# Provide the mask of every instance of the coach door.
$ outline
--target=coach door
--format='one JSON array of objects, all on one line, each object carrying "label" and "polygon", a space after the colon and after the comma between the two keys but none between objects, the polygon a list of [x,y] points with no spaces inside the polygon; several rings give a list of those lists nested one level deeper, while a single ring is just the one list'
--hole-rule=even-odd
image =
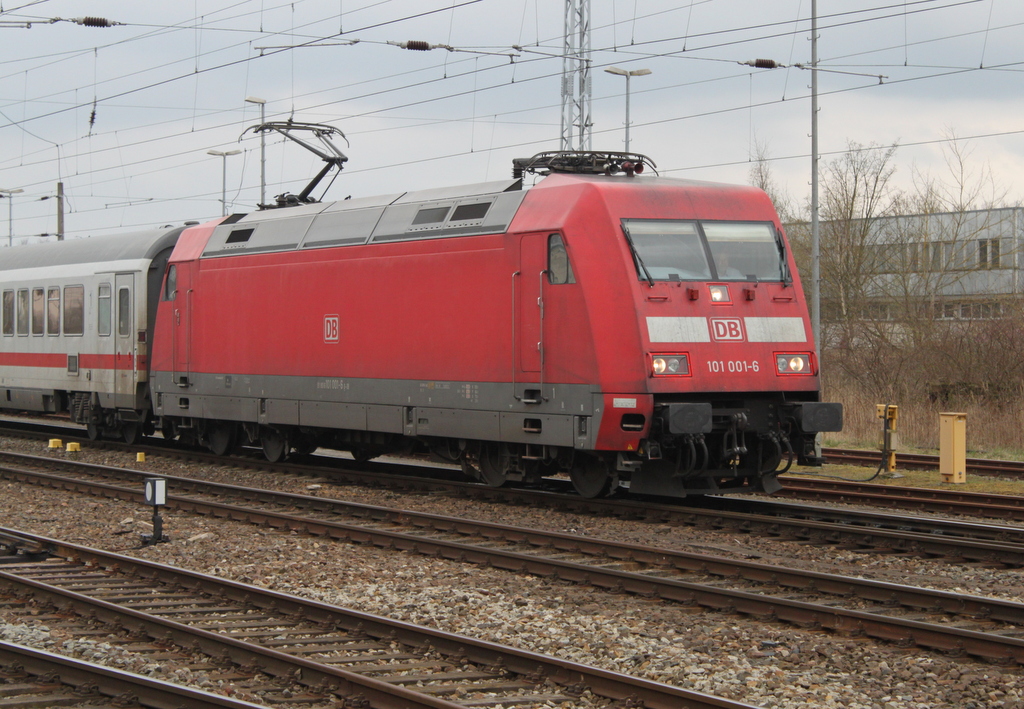
[{"label": "coach door", "polygon": [[115,291],[114,296],[116,319],[114,365],[115,391],[115,403],[119,406],[134,408],[135,403],[137,362],[135,346],[134,274],[116,274],[115,279]]}]

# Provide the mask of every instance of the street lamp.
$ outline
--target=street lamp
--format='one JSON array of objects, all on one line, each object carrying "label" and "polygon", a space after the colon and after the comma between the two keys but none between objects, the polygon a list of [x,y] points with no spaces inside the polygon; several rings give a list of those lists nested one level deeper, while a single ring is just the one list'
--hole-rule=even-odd
[{"label": "street lamp", "polygon": [[652,74],[651,70],[645,68],[628,71],[617,67],[610,67],[605,69],[606,72],[615,75],[624,76],[626,80],[625,105],[625,152],[629,153],[629,148],[630,140],[629,136],[630,120],[630,78],[634,76],[640,76]]},{"label": "street lamp", "polygon": [[[260,131],[260,145],[261,153],[260,166],[261,182],[260,201],[259,205],[261,209],[266,202],[265,193],[266,182],[265,161],[265,145],[266,137],[264,131]],[[247,97],[244,102],[256,104],[260,105],[260,125],[265,124],[265,108],[266,100],[256,97]]]},{"label": "street lamp", "polygon": [[226,157],[239,154],[243,151],[235,149],[237,150],[225,151],[209,150],[207,151],[210,155],[222,157],[222,163],[223,167],[222,172],[222,216],[227,216],[226,197]]},{"label": "street lamp", "polygon": [[23,193],[23,189],[19,188],[15,189],[0,189],[0,198],[6,196],[9,200],[8,206],[9,218],[9,247],[13,246],[13,194]]}]

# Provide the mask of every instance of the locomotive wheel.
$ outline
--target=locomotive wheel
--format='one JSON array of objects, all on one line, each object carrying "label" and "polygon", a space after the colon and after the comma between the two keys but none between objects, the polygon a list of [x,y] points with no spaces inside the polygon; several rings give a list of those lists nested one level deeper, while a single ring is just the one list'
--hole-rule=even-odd
[{"label": "locomotive wheel", "polygon": [[608,464],[604,459],[588,456],[578,456],[570,472],[570,478],[578,494],[585,498],[593,498],[604,497],[615,491],[619,487],[618,475],[611,470]]},{"label": "locomotive wheel", "polygon": [[289,445],[286,437],[274,429],[264,427],[261,431],[261,444],[263,452],[267,460],[273,463],[280,462],[285,458],[289,450]]},{"label": "locomotive wheel", "polygon": [[141,426],[136,422],[124,422],[121,426],[121,434],[124,441],[129,445],[136,445],[141,439]]},{"label": "locomotive wheel", "polygon": [[207,433],[209,449],[216,455],[220,456],[228,454],[235,447],[236,439],[236,428],[234,424],[224,422],[212,424],[209,428]]},{"label": "locomotive wheel", "polygon": [[95,424],[88,424],[86,430],[88,438],[93,441],[99,440],[102,434],[101,428]]},{"label": "locomotive wheel", "polygon": [[478,464],[479,462],[480,481],[491,487],[502,487],[509,482],[508,478],[509,458],[503,445],[493,444],[484,444],[481,449]]}]

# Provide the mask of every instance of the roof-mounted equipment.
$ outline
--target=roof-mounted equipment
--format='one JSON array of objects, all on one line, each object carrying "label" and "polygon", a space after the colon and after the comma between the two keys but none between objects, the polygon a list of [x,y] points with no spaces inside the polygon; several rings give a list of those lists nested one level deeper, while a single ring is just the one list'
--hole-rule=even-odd
[{"label": "roof-mounted equipment", "polygon": [[[338,135],[349,144],[343,132],[335,127],[323,124],[298,122],[290,120],[281,122],[267,122],[250,127],[245,132],[251,131],[255,134],[274,131],[295,142],[324,160],[326,164],[323,168],[299,194],[284,193],[275,197],[276,204],[266,205],[260,204],[259,209],[279,208],[317,202],[310,194],[333,167],[337,167],[339,175],[348,159],[331,140],[332,135]],[[300,131],[305,131],[320,142],[321,146],[317,146],[310,138],[303,139],[294,134]]]},{"label": "roof-mounted equipment", "polygon": [[636,153],[593,151],[550,151],[537,154],[530,158],[518,158],[513,160],[513,179],[521,178],[526,172],[544,175],[555,173],[567,173],[605,175],[613,175],[621,173],[631,177],[635,174],[641,174],[646,167],[656,171],[656,165],[649,157]]}]

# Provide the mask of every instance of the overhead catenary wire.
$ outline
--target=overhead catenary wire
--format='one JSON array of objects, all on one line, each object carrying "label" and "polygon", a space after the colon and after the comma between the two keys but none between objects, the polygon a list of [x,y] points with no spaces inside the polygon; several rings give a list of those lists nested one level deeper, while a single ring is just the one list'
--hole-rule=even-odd
[{"label": "overhead catenary wire", "polygon": [[[426,101],[414,102],[416,103],[404,102],[392,102],[376,111],[372,113],[353,114],[352,118],[357,118],[361,116],[376,115],[381,115],[385,113],[412,109],[431,103]],[[449,92],[444,92],[435,99],[439,103],[452,100],[458,97],[467,95],[466,92],[451,91]],[[684,115],[680,115],[672,120],[682,121],[710,114],[706,112],[688,112]],[[494,90],[494,88],[501,88],[503,84],[500,82],[495,82],[495,86],[490,88],[481,81],[481,90]],[[337,102],[326,102],[320,105],[320,108],[325,108],[337,105]],[[931,77],[915,77],[905,80],[910,81],[919,81]],[[544,105],[538,102],[535,108],[526,110],[543,110]],[[546,74],[536,79],[538,81],[545,80],[554,74]],[[657,123],[650,123],[643,122],[635,124],[639,127],[646,125],[657,125]],[[458,75],[465,76],[472,74],[478,78],[483,75],[478,75],[471,72],[466,72]],[[671,53],[652,53],[653,56],[669,56]],[[1000,67],[992,70],[1000,71],[1013,69],[1008,67]],[[385,89],[382,95],[391,92],[397,91],[400,89]],[[694,57],[702,61],[711,61],[711,58],[701,57]],[[126,142],[121,144],[120,149],[133,143]],[[491,153],[491,149],[486,148],[482,148],[478,146],[476,150],[487,150]],[[501,150],[504,146],[494,146],[493,150]],[[730,76],[715,80],[728,81]],[[154,158],[158,160],[163,158],[158,153]],[[756,104],[767,106],[772,104],[767,102],[762,104]],[[624,51],[629,51],[628,47],[621,48]],[[486,71],[489,69],[481,67],[481,71]],[[679,169],[693,169],[688,166]],[[486,113],[491,113],[486,109],[482,109]],[[369,92],[366,93],[369,95],[376,95]],[[747,109],[746,103],[742,108]],[[990,70],[990,67],[986,67],[985,70]],[[368,85],[373,86],[372,81]],[[394,128],[387,128],[393,131]],[[385,170],[388,165],[384,165]],[[80,174],[90,174],[87,172]],[[992,28],[993,31],[998,28]]]}]

